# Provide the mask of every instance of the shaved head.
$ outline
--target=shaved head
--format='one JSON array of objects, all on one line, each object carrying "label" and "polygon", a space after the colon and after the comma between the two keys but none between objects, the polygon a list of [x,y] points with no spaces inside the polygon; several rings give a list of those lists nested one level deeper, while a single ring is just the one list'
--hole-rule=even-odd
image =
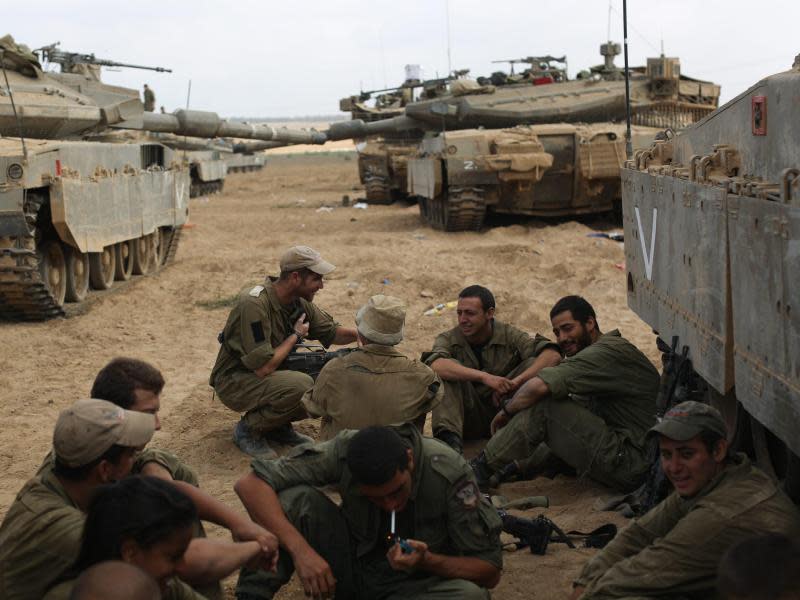
[{"label": "shaved head", "polygon": [[158,585],[155,580],[138,567],[121,561],[107,561],[96,564],[89,568],[80,575],[70,596],[70,600],[106,600],[111,597],[120,600],[161,600],[161,595]]}]

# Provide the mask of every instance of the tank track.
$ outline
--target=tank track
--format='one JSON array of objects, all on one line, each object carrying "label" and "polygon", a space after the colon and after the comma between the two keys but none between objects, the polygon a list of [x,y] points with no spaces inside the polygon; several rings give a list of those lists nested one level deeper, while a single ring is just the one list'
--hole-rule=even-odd
[{"label": "tank track", "polygon": [[383,177],[377,177],[373,176],[366,179],[364,183],[366,199],[367,203],[371,204],[386,205],[393,203],[392,193],[387,180]]},{"label": "tank track", "polygon": [[486,205],[479,191],[472,189],[468,190],[451,190],[448,196],[440,196],[433,199],[419,198],[420,213],[423,219],[435,229],[451,232],[464,231],[479,231],[484,224],[486,213]]},{"label": "tank track", "polygon": [[165,265],[170,263],[174,260],[182,231],[182,227],[175,227],[172,231],[168,241],[166,250],[162,264]]},{"label": "tank track", "polygon": [[63,307],[58,304],[41,277],[39,266],[40,260],[35,248],[34,235],[20,237],[0,237],[0,318],[10,320],[42,320],[65,315]]},{"label": "tank track", "polygon": [[220,193],[222,192],[224,184],[224,180],[215,180],[217,181],[204,182],[192,181],[190,187],[190,198],[194,198],[204,196]]}]

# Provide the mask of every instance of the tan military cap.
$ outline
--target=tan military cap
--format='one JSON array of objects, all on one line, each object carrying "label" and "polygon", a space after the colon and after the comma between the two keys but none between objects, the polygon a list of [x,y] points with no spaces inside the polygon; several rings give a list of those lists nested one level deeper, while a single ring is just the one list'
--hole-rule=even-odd
[{"label": "tan military cap", "polygon": [[294,246],[285,252],[280,261],[280,267],[281,271],[295,271],[306,268],[320,275],[325,275],[331,272],[335,269],[334,265],[322,259],[319,253],[313,249],[307,246]]},{"label": "tan military cap", "polygon": [[659,433],[670,439],[678,441],[687,441],[697,436],[703,431],[712,431],[723,437],[727,437],[727,428],[722,416],[717,409],[707,404],[694,401],[685,401],[671,408],[657,424],[650,429],[648,433]]},{"label": "tan military cap", "polygon": [[128,411],[110,402],[96,399],[83,399],[61,412],[56,424],[53,437],[53,446],[57,459],[67,467],[80,467],[89,464],[100,457],[114,445],[136,448],[142,447],[150,441],[155,430],[155,417],[151,414]]},{"label": "tan military cap", "polygon": [[399,298],[379,294],[371,297],[366,304],[358,312],[355,319],[358,332],[364,337],[375,343],[387,345],[395,345],[403,340],[405,312],[405,306]]}]

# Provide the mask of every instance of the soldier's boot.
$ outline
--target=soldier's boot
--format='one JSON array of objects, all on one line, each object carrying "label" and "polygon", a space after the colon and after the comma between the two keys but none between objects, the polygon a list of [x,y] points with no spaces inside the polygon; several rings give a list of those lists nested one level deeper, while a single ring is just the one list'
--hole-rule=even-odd
[{"label": "soldier's boot", "polygon": [[262,434],[262,438],[269,442],[273,442],[290,446],[294,446],[306,443],[314,443],[313,438],[299,433],[295,431],[291,423],[287,423]]},{"label": "soldier's boot", "polygon": [[254,433],[246,424],[243,420],[240,420],[234,429],[233,436],[233,440],[237,447],[243,452],[255,458],[266,460],[271,460],[277,458],[277,454],[269,445],[266,440]]},{"label": "soldier's boot", "polygon": [[489,467],[485,453],[482,451],[478,456],[469,461],[469,464],[472,469],[480,489],[485,492],[491,487],[490,482],[495,472]]},{"label": "soldier's boot", "polygon": [[463,443],[461,437],[456,433],[450,430],[442,429],[435,433],[433,436],[446,444],[459,454],[463,454]]}]

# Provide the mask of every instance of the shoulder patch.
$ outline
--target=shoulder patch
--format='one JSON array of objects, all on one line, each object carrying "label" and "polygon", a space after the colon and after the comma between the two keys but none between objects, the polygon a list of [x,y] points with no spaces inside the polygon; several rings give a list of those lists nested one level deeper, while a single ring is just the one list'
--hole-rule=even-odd
[{"label": "shoulder patch", "polygon": [[261,321],[252,321],[250,325],[254,341],[257,343],[261,343],[266,340],[264,330]]},{"label": "shoulder patch", "polygon": [[474,510],[478,507],[480,500],[480,492],[476,483],[470,479],[466,479],[455,487],[455,495],[459,502],[468,510]]},{"label": "shoulder patch", "polygon": [[250,290],[249,295],[253,297],[258,297],[265,289],[266,288],[262,285],[257,285]]}]

